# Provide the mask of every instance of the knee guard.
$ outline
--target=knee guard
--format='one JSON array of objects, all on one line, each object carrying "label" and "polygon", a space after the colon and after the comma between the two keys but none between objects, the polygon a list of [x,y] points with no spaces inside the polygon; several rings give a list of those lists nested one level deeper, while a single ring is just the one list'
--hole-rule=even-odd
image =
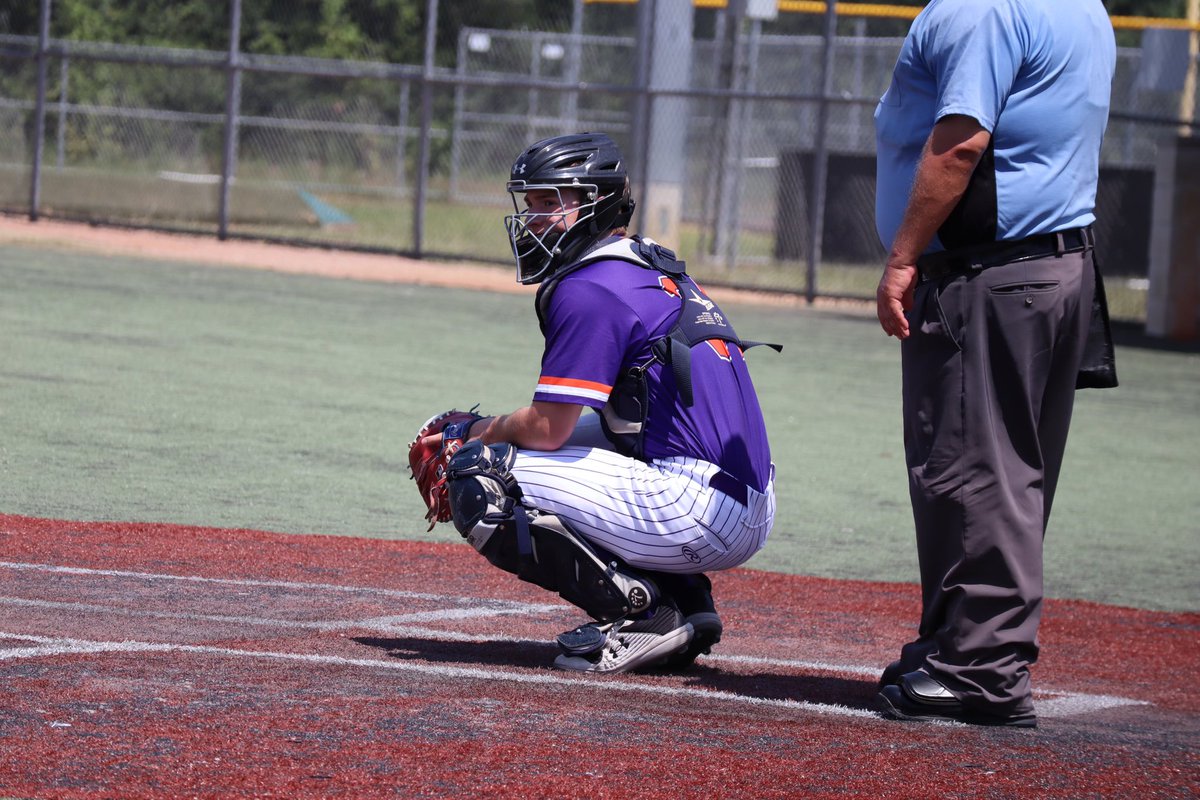
[{"label": "knee guard", "polygon": [[486,446],[477,440],[467,443],[449,462],[447,472],[449,501],[456,530],[490,563],[525,580],[555,592],[599,621],[608,621],[649,609],[659,594],[653,582],[588,542],[556,515],[542,513],[521,504],[522,492],[510,470],[517,452],[509,445]]},{"label": "knee guard", "polygon": [[517,452],[511,445],[503,444],[490,447],[477,440],[465,444],[451,458],[447,465],[447,486],[453,524],[462,536],[478,551],[483,553],[491,538],[502,528],[514,525],[514,510],[522,496],[520,489],[510,470]]}]

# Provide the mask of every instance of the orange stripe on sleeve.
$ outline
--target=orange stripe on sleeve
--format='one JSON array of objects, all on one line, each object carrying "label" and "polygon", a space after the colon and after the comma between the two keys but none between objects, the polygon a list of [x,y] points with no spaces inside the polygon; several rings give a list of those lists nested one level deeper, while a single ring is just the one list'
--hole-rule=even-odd
[{"label": "orange stripe on sleeve", "polygon": [[604,394],[611,394],[612,386],[596,382],[576,379],[541,376],[538,381],[539,385],[558,386],[566,388],[573,388],[600,392]]}]

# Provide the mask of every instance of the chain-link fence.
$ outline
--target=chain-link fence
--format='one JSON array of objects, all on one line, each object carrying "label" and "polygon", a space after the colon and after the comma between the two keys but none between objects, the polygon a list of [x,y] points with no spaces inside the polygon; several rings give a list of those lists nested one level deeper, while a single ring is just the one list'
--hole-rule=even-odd
[{"label": "chain-link fence", "polygon": [[[162,20],[153,33],[117,42],[91,40],[77,19],[61,19],[50,0],[39,0],[47,15],[0,10],[0,209],[16,213],[485,261],[506,262],[509,249],[500,220],[509,201],[503,187],[513,156],[535,138],[580,130],[608,131],[629,157],[639,209],[633,227],[679,250],[694,273],[710,283],[828,296],[872,296],[883,253],[874,231],[874,106],[885,88],[914,8],[872,6],[840,18],[821,3],[675,0],[539,2],[371,0],[358,4],[353,26],[319,18],[306,45],[270,13],[279,5],[257,0],[179,6],[180,20]],[[1142,319],[1157,144],[1193,117],[1196,63],[1187,28],[1123,32],[1097,210],[1116,316]],[[112,0],[109,11],[135,13],[137,4]]]}]

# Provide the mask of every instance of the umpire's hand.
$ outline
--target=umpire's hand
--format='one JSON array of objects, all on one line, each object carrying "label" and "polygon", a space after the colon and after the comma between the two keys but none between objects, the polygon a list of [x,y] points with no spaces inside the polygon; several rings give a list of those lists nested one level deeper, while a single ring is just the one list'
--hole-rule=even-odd
[{"label": "umpire's hand", "polygon": [[917,275],[917,270],[915,264],[905,264],[893,259],[889,259],[877,288],[877,314],[883,331],[902,340],[910,335],[909,324],[904,312],[912,309]]}]

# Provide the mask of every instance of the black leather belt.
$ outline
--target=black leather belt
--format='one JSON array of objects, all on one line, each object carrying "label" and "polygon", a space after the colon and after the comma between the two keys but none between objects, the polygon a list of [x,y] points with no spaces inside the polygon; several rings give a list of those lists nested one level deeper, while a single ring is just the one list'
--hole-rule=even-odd
[{"label": "black leather belt", "polygon": [[918,258],[917,265],[922,281],[936,280],[951,274],[966,273],[1013,263],[1084,251],[1093,248],[1095,243],[1092,228],[1088,226],[1046,234],[1040,234],[1017,240],[1001,241],[928,254]]},{"label": "black leather belt", "polygon": [[748,489],[747,485],[725,471],[719,471],[712,474],[709,479],[709,486],[720,491],[744,505],[747,505],[748,495]]}]

